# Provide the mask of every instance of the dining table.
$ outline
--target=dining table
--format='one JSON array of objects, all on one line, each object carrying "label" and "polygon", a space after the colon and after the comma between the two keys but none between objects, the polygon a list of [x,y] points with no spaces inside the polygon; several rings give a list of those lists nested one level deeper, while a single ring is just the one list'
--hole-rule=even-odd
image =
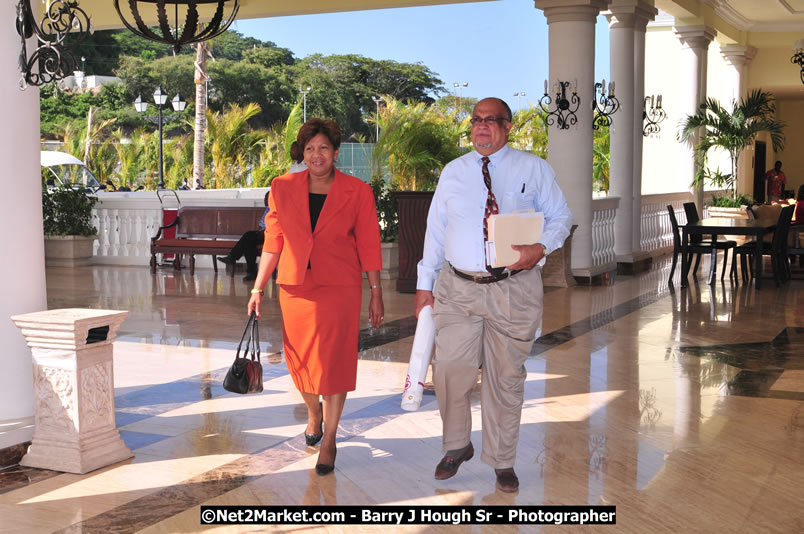
[{"label": "dining table", "polygon": [[[682,227],[682,244],[681,287],[688,287],[688,272],[689,268],[688,253],[689,235],[706,235],[711,236],[712,243],[710,269],[708,281],[709,285],[714,285],[716,277],[716,265],[717,249],[714,245],[719,235],[731,235],[754,236],[758,242],[762,242],[766,234],[774,231],[776,227],[776,221],[771,222],[753,219],[723,218],[707,218],[687,224]],[[760,290],[763,264],[763,254],[755,254],[754,279],[756,288]]]}]

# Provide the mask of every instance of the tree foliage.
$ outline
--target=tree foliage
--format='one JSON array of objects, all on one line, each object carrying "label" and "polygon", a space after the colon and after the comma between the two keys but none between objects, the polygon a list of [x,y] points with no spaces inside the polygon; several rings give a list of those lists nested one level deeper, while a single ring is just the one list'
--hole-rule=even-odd
[{"label": "tree foliage", "polygon": [[389,175],[391,189],[404,190],[434,190],[441,170],[447,163],[461,155],[460,140],[468,134],[468,118],[461,121],[455,116],[444,114],[439,108],[420,102],[409,102],[405,104],[389,96],[383,96],[384,104],[381,108],[379,116],[373,119],[379,123],[380,134],[375,147],[373,162],[374,166],[373,177]]},{"label": "tree foliage", "polygon": [[44,187],[42,196],[43,208],[44,235],[70,235],[91,236],[96,234],[97,230],[92,224],[92,209],[98,201],[97,197],[91,195],[90,190],[83,188],[74,188],[68,185],[64,185],[58,188],[50,189]]},{"label": "tree foliage", "polygon": [[[222,112],[233,103],[242,107],[255,102],[261,111],[249,120],[254,128],[268,128],[287,119],[298,98],[300,88],[312,87],[307,97],[307,117],[318,116],[337,120],[347,138],[353,135],[370,134],[370,128],[364,120],[364,115],[376,108],[371,96],[386,94],[403,101],[432,102],[433,98],[444,91],[441,80],[424,65],[372,59],[357,55],[312,55],[299,61],[290,50],[230,30],[210,42],[212,59],[206,64],[210,76],[208,100],[210,111]],[[147,41],[126,30],[96,31],[78,49],[76,57],[86,56],[85,68],[88,74],[117,75],[125,82],[113,89],[105,88],[96,94],[73,94],[58,92],[51,99],[52,89],[42,91],[43,135],[52,136],[57,130],[55,125],[85,116],[89,105],[101,108],[100,117],[115,118],[126,131],[148,126],[133,110],[132,102],[138,94],[149,101],[154,90],[160,85],[171,97],[178,93],[191,100],[195,93],[193,73],[193,50],[188,46],[178,55],[173,55],[169,46]]]}]

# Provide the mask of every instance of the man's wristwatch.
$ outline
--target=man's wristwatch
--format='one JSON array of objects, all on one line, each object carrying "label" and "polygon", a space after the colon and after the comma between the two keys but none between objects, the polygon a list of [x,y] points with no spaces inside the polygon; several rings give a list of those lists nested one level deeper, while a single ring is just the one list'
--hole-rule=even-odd
[{"label": "man's wristwatch", "polygon": [[542,243],[538,243],[543,247],[543,255],[545,258],[548,254],[548,250],[546,246]]}]

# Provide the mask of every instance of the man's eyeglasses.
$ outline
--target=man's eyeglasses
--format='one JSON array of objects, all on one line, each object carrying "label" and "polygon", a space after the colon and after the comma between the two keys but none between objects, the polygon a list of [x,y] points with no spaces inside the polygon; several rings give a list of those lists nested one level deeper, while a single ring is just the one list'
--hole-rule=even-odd
[{"label": "man's eyeglasses", "polygon": [[505,117],[475,117],[470,118],[470,123],[473,125],[481,124],[484,123],[488,125],[497,124],[501,125],[509,119]]}]

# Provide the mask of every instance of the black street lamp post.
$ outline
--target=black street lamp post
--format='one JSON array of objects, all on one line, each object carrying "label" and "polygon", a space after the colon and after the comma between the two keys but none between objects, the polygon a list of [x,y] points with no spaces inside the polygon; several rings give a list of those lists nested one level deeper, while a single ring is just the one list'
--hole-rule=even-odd
[{"label": "black street lamp post", "polygon": [[[158,116],[144,116],[144,118],[158,125],[159,147],[159,178],[158,189],[165,189],[164,179],[163,160],[163,125],[179,117],[180,115],[163,116],[162,109],[167,100],[167,93],[159,86],[153,94],[154,101],[158,111]],[[181,113],[186,107],[186,103],[181,97],[178,92],[171,102],[173,109],[177,112]],[[140,94],[134,102],[135,109],[139,113],[144,113],[147,109],[148,103],[143,100]]]}]

